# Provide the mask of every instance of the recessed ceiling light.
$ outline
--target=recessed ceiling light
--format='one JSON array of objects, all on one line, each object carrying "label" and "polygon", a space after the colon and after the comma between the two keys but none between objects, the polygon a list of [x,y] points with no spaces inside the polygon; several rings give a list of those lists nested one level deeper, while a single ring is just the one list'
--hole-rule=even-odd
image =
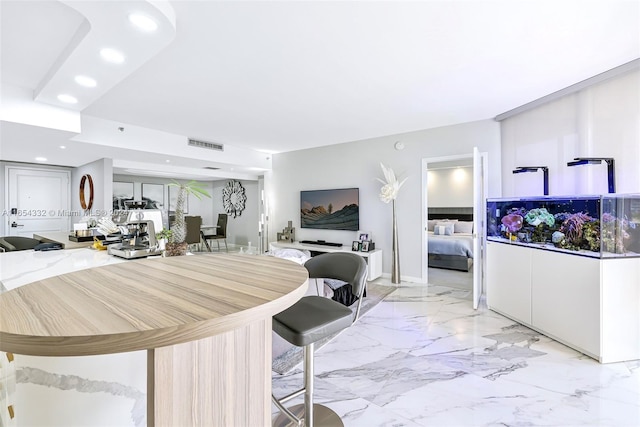
[{"label": "recessed ceiling light", "polygon": [[96,80],[92,78],[83,75],[79,75],[75,77],[75,82],[81,86],[91,88],[96,86],[97,84]]},{"label": "recessed ceiling light", "polygon": [[129,14],[129,21],[141,30],[150,32],[154,31],[158,28],[158,24],[154,20],[149,17],[145,15],[136,13]]},{"label": "recessed ceiling light", "polygon": [[171,162],[168,158],[166,161],[166,163],[170,163]]},{"label": "recessed ceiling light", "polygon": [[103,48],[100,52],[100,54],[104,60],[108,61],[109,62],[119,64],[124,62],[124,55],[119,51],[115,49],[109,48]]},{"label": "recessed ceiling light", "polygon": [[60,149],[66,149],[66,146],[62,145],[61,144]]},{"label": "recessed ceiling light", "polygon": [[75,104],[78,102],[77,98],[67,94],[61,94],[57,96],[57,99],[62,102],[71,104]]},{"label": "recessed ceiling light", "polygon": [[47,158],[43,157],[36,157],[35,160],[40,162],[44,162],[47,161]]}]

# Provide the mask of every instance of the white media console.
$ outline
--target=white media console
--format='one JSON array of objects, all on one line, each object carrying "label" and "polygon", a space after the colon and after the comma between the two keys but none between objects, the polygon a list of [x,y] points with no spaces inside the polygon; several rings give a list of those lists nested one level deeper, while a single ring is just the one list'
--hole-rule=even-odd
[{"label": "white media console", "polygon": [[370,281],[379,278],[382,274],[382,249],[376,249],[368,252],[356,251],[352,251],[350,246],[330,246],[318,244],[304,244],[297,242],[280,242],[271,242],[269,246],[276,248],[289,248],[301,250],[307,250],[311,252],[350,252],[363,257],[367,261],[368,267],[368,280]]}]

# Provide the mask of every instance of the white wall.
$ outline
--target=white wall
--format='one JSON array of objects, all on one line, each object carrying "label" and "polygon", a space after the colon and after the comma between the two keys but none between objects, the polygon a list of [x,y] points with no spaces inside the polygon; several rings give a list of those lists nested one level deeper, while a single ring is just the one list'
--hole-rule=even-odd
[{"label": "white wall", "polygon": [[577,157],[610,157],[615,158],[616,192],[621,194],[640,192],[640,70],[635,70],[506,119],[501,122],[502,140],[502,179],[504,196],[539,196],[543,194],[542,172],[515,174],[511,171],[518,166],[549,166],[549,194],[556,195],[607,194],[607,169],[605,164],[567,167],[567,162]]},{"label": "white wall", "polygon": [[[245,203],[245,209],[239,216],[234,217],[229,214],[227,228],[227,241],[228,245],[241,246],[247,248],[249,241],[255,249],[259,246],[258,224],[259,220],[259,201],[258,181],[251,181],[241,180],[239,181],[245,190],[245,194],[247,199]],[[213,219],[211,224],[216,224],[218,213],[226,213],[223,207],[223,199],[222,192],[224,188],[229,180],[213,182],[212,194],[213,204]],[[213,245],[217,248],[217,243]]]},{"label": "white wall", "polygon": [[[421,172],[423,158],[471,154],[474,146],[488,153],[489,169],[489,197],[497,197],[501,194],[500,159],[500,133],[499,124],[492,120],[480,121],[365,140],[274,155],[272,175],[268,181],[267,195],[270,213],[269,236],[271,241],[275,240],[277,232],[286,226],[288,220],[292,220],[296,231],[296,240],[321,239],[350,245],[357,232],[300,229],[300,190],[307,190],[356,187],[360,189],[360,229],[371,232],[377,248],[383,249],[383,273],[389,274],[391,269],[391,206],[381,202],[378,196],[381,185],[375,178],[383,178],[380,162],[393,168],[397,175],[408,178],[397,199],[401,276],[417,281],[421,279],[422,187]],[[393,149],[395,141],[402,141],[405,146],[404,150]]]},{"label": "white wall", "polygon": [[473,207],[473,167],[456,167],[458,168],[434,169],[428,171],[427,181],[428,201],[429,207]]}]

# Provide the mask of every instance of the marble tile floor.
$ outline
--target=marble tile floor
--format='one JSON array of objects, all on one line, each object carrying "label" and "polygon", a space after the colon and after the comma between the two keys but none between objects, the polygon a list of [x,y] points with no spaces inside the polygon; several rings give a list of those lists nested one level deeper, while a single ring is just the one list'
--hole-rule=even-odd
[{"label": "marble tile floor", "polygon": [[448,269],[436,268],[428,268],[428,280],[430,284],[435,285],[445,286],[453,288],[467,290],[472,289],[473,283],[473,272],[472,268],[469,272]]},{"label": "marble tile floor", "polygon": [[[422,285],[403,283],[382,302],[334,340],[316,352],[315,361],[316,377],[315,400],[330,407],[340,415],[346,427],[401,426],[640,426],[640,361],[604,365],[540,334],[487,309],[485,304],[475,312],[472,307],[470,290],[439,285]],[[301,365],[284,375],[273,374],[273,389],[276,396],[285,395],[299,388],[302,380]],[[289,404],[301,403],[301,396]]]}]

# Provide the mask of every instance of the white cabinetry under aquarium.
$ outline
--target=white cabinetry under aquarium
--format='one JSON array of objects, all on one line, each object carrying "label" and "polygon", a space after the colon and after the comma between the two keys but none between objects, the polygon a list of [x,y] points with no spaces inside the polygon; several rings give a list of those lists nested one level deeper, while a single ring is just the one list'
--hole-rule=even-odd
[{"label": "white cabinetry under aquarium", "polygon": [[527,198],[519,199],[491,199],[487,201],[487,303],[489,308],[532,328],[604,363],[640,359],[640,195],[608,195],[604,196]]}]

